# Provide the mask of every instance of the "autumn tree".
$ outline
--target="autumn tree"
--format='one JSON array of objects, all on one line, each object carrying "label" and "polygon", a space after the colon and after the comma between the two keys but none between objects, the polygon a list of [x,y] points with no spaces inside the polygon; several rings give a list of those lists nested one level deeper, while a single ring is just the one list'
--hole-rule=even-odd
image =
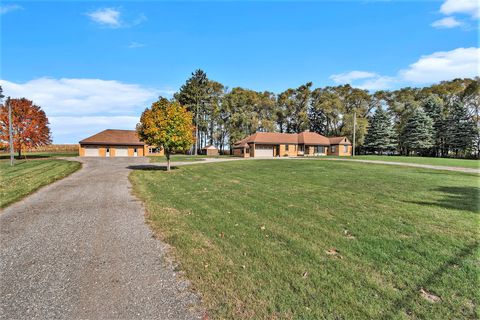
[{"label": "autumn tree", "polygon": [[8,104],[11,104],[12,112],[13,146],[20,158],[23,150],[49,144],[51,143],[51,136],[48,119],[44,111],[38,106],[28,99],[22,98],[20,99],[7,99],[6,103],[2,104],[0,107],[0,141],[2,145],[9,146],[9,132],[8,109]]},{"label": "autumn tree", "polygon": [[151,108],[147,108],[141,115],[140,122],[137,126],[137,131],[141,139],[148,144],[160,147],[163,147],[167,160],[167,171],[170,171],[170,157],[172,153],[180,151],[185,151],[189,149],[195,141],[194,136],[194,127],[192,123],[192,113],[175,101],[172,102],[160,96],[160,99],[152,104]]}]

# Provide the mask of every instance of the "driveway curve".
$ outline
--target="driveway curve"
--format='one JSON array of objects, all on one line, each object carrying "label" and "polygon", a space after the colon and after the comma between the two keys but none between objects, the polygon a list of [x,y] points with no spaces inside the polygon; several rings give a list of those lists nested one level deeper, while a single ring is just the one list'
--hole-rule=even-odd
[{"label": "driveway curve", "polygon": [[180,280],[173,267],[165,257],[166,246],[155,238],[144,221],[144,210],[141,203],[131,193],[128,177],[130,168],[149,162],[144,158],[118,158],[112,159],[82,158],[83,168],[70,176],[41,189],[25,199],[6,208],[0,214],[0,318],[7,319],[193,319],[201,317],[198,298],[189,290],[187,282]]}]

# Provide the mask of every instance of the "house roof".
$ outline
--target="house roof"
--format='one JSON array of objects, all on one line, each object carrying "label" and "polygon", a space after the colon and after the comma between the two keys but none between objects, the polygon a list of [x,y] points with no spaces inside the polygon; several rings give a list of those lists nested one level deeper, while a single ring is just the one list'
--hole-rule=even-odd
[{"label": "house roof", "polygon": [[[322,145],[327,146],[331,144],[331,140],[324,136],[314,132],[306,132],[308,131],[297,134],[298,133],[280,133],[262,132],[258,132],[247,137],[235,143],[234,147],[238,148],[247,147],[249,143],[264,144],[294,144],[317,145]],[[340,137],[338,138],[344,139],[344,137]]]},{"label": "house roof", "polygon": [[351,145],[351,143],[348,138],[344,137],[332,137],[328,138],[330,140],[330,144],[335,145],[340,145],[338,144],[347,145]]},{"label": "house roof", "polygon": [[146,144],[139,140],[136,130],[123,130],[107,129],[80,141],[79,144],[90,145],[140,145],[142,146]]},{"label": "house roof", "polygon": [[329,138],[314,132],[303,132],[298,134],[298,142],[299,144],[312,145],[330,145],[330,141]]},{"label": "house roof", "polygon": [[216,147],[212,145],[209,145],[202,148],[202,150],[204,150],[208,149],[213,150],[211,149],[215,150],[218,149]]}]

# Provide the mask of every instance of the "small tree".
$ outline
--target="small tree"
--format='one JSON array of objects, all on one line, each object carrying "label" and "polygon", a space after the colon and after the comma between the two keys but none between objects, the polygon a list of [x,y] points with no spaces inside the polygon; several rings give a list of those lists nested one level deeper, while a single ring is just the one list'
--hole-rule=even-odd
[{"label": "small tree", "polygon": [[167,160],[167,171],[170,171],[170,157],[172,153],[179,151],[187,151],[195,141],[193,133],[195,129],[192,123],[192,114],[189,112],[177,102],[172,102],[160,96],[160,99],[152,104],[152,108],[148,108],[141,114],[140,122],[137,126],[137,131],[141,139],[151,145],[159,146],[163,147]]},{"label": "small tree", "polygon": [[439,156],[439,153],[445,154],[445,146],[446,126],[444,104],[442,99],[438,95],[432,94],[422,101],[422,106],[427,114],[433,121],[433,129],[434,129],[432,154],[435,156]]},{"label": "small tree", "polygon": [[391,124],[390,118],[387,112],[380,107],[378,107],[375,112],[375,113],[370,122],[367,134],[365,138],[365,146],[373,151],[382,153],[385,151],[391,150],[396,147],[395,138],[395,133]]},{"label": "small tree", "polygon": [[407,155],[411,149],[417,152],[417,153],[425,150],[433,146],[433,124],[431,119],[425,112],[422,108],[416,108],[407,120],[405,125],[402,131],[402,143],[408,150]]},{"label": "small tree", "polygon": [[23,149],[36,147],[49,144],[51,143],[51,136],[48,119],[44,111],[38,106],[33,104],[33,102],[24,98],[20,99],[10,99],[4,104],[0,106],[0,142],[8,146],[9,144],[9,134],[8,107],[7,103],[9,103],[12,109],[13,144],[14,148],[18,151],[19,158]]}]

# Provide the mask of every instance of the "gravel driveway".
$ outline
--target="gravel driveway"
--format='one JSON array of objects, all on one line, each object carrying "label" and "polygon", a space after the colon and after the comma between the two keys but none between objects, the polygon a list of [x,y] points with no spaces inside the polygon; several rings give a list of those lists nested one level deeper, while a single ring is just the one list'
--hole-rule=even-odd
[{"label": "gravel driveway", "polygon": [[187,283],[180,280],[165,258],[166,246],[154,238],[144,220],[144,211],[141,204],[131,193],[128,177],[129,166],[146,164],[148,160],[144,158],[115,158],[109,159],[85,158],[80,160],[84,163],[84,168],[62,180],[43,188],[34,194],[0,212],[0,318],[5,319],[154,319],[199,319],[199,302],[196,296],[189,292]]}]

